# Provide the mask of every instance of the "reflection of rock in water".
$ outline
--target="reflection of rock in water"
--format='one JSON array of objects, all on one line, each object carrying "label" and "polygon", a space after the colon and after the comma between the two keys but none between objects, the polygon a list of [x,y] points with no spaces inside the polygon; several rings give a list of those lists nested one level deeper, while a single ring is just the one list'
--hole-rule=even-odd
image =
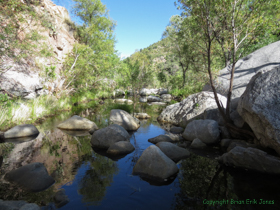
[{"label": "reflection of rock in water", "polygon": [[171,127],[175,126],[174,125],[169,123],[160,123],[160,125],[164,130],[169,131],[170,131]]},{"label": "reflection of rock in water", "polygon": [[79,182],[79,194],[83,195],[83,199],[82,197],[83,202],[90,202],[94,205],[98,205],[101,200],[102,202],[102,200],[106,193],[106,189],[113,181],[113,176],[118,172],[118,168],[116,162],[106,157],[99,155],[95,153],[95,158],[90,160],[89,159],[90,163],[89,169],[88,169],[83,177]]},{"label": "reflection of rock in water", "polygon": [[[64,133],[58,129],[53,130],[55,131],[48,131],[44,133],[46,134],[40,133],[39,136],[34,140],[14,145],[14,149],[10,153],[4,160],[2,168],[3,175],[7,172],[25,165],[29,163],[40,162],[44,164],[47,169],[48,173],[54,178],[56,182],[54,186],[51,190],[45,193],[51,194],[55,188],[70,182],[74,179],[77,169],[83,162],[91,157],[92,150],[90,143],[90,136],[78,137],[73,137],[68,135]],[[26,198],[20,198],[25,200],[28,199],[33,199],[34,202],[40,202],[35,199],[42,199],[34,195],[28,194]],[[7,192],[6,187],[11,188],[5,185],[5,189],[2,187],[0,190],[0,197],[3,198]],[[13,196],[11,199],[17,199],[18,194],[12,195],[9,192],[9,196]],[[52,195],[48,195],[49,197]]]}]

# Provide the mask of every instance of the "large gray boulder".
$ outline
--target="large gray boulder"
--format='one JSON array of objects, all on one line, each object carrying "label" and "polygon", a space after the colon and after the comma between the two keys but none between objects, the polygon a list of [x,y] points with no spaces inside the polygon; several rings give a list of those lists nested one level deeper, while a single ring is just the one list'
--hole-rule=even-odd
[{"label": "large gray boulder", "polygon": [[37,192],[42,191],[46,189],[52,185],[55,181],[54,180],[51,176],[49,176],[48,172],[44,165],[42,163],[36,162],[37,163],[32,163],[11,171],[6,174],[4,178],[8,181],[17,184],[21,187],[25,189],[33,192]]},{"label": "large gray boulder", "polygon": [[190,148],[197,149],[203,149],[208,146],[199,139],[197,138],[193,140],[190,146]]},{"label": "large gray boulder", "polygon": [[113,155],[121,155],[128,154],[134,151],[135,149],[133,145],[128,141],[121,141],[117,142],[113,144],[108,148],[107,153]]},{"label": "large gray boulder", "polygon": [[130,137],[127,131],[121,126],[116,124],[113,124],[109,126],[96,131],[96,132],[93,133],[91,140],[91,144],[93,148],[106,149],[107,149],[113,144],[120,141],[129,141]]},{"label": "large gray boulder", "polygon": [[121,126],[126,130],[128,131],[132,131],[137,130],[140,126],[140,121],[132,116],[127,112],[123,110],[119,109],[112,109],[110,113],[110,117],[109,119],[111,123],[117,124]]},{"label": "large gray boulder", "polygon": [[138,160],[136,164],[133,169],[133,174],[135,175],[139,175],[148,178],[156,179],[159,181],[163,181],[168,178],[177,173],[179,170],[175,163],[162,152],[157,146],[152,145],[146,149]]},{"label": "large gray boulder", "polygon": [[190,122],[185,129],[184,133],[182,134],[185,139],[189,141],[193,141],[194,139],[199,138],[203,143],[208,144],[214,144],[219,142],[220,138],[220,133],[219,126],[217,122],[213,120],[195,120],[191,122]]},{"label": "large gray boulder", "polygon": [[[203,118],[203,114],[205,110],[209,107],[217,107],[216,102],[214,98],[214,94],[210,92],[202,91],[204,92],[197,93],[189,96],[185,99],[179,103],[174,104],[167,106],[165,110],[163,110],[163,111],[158,118],[159,121],[164,122],[168,122],[181,127],[185,128],[188,123],[195,119],[199,118]],[[218,97],[225,108],[226,106],[226,101],[227,101],[225,97],[218,94]]]},{"label": "large gray boulder", "polygon": [[219,157],[218,161],[228,166],[234,166],[240,168],[253,170],[258,171],[263,173],[276,174],[280,175],[280,158],[273,156],[269,155],[265,152],[255,148],[246,148],[238,146],[237,146],[233,148],[233,149]]},{"label": "large gray boulder", "polygon": [[190,152],[188,150],[175,145],[169,142],[160,142],[156,144],[157,148],[158,146],[162,152],[171,159],[175,162],[177,162],[190,156]]},{"label": "large gray boulder", "polygon": [[277,67],[272,70],[267,72],[260,72],[253,77],[248,85],[246,90],[242,96],[239,101],[237,110],[238,112],[249,126],[250,126],[257,138],[256,144],[259,144],[264,147],[268,147],[276,150],[279,155],[280,153],[280,94],[279,90],[280,84],[280,67]]},{"label": "large gray boulder", "polygon": [[61,123],[56,127],[60,129],[71,130],[92,130],[92,129],[96,130],[98,129],[97,125],[93,122],[85,118],[83,118],[77,115],[75,115]]},{"label": "large gray boulder", "polygon": [[34,125],[30,124],[22,124],[24,125],[19,125],[14,127],[10,129],[4,133],[4,138],[8,139],[11,138],[17,138],[31,136],[39,134],[39,132],[37,128]]},{"label": "large gray boulder", "polygon": [[161,98],[154,96],[148,96],[147,98],[147,102],[161,102]]},{"label": "large gray boulder", "polygon": [[[245,90],[247,85],[252,77],[260,70],[272,70],[275,66],[280,65],[280,41],[276,42],[268,45],[262,48],[257,50],[243,58],[239,60],[236,64],[234,78],[232,95],[232,99],[239,98],[243,94]],[[229,84],[230,72],[225,68],[220,71],[217,83],[218,83],[218,92],[223,95],[228,93]],[[204,90],[212,91],[209,88],[205,87]]]},{"label": "large gray boulder", "polygon": [[182,134],[184,131],[185,130],[181,127],[173,126],[170,130],[171,133],[176,134]]},{"label": "large gray boulder", "polygon": [[158,89],[158,94],[160,95],[164,94],[168,94],[168,90],[163,88],[159,88],[161,89]]}]

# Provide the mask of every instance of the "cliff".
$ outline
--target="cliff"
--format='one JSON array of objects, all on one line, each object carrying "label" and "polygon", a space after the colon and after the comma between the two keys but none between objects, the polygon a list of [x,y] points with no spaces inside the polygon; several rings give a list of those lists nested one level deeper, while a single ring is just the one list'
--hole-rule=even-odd
[{"label": "cliff", "polygon": [[[35,53],[23,58],[17,59],[17,48],[14,49],[14,56],[2,54],[0,66],[0,93],[6,93],[13,98],[17,96],[29,99],[37,97],[38,95],[50,93],[54,92],[56,88],[61,88],[64,82],[61,72],[64,59],[66,56],[72,49],[75,42],[74,33],[74,25],[71,21],[67,10],[63,7],[55,5],[51,0],[40,0],[38,4],[27,2],[22,0],[21,3],[32,7],[38,18],[35,21],[26,14],[22,15],[27,20],[20,23],[18,27],[21,30],[17,30],[17,39],[19,42],[25,38],[31,31],[37,31],[41,38],[37,42],[33,50]],[[5,22],[5,16],[0,14],[2,18],[2,26],[6,27]]]}]

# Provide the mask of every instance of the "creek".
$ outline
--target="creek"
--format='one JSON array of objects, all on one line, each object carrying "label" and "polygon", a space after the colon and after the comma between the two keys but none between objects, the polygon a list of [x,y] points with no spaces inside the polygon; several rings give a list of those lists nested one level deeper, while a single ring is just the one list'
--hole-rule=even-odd
[{"label": "creek", "polygon": [[[24,200],[28,202],[36,203],[41,206],[48,206],[42,209],[51,209],[54,205],[53,196],[60,189],[64,189],[70,201],[59,209],[165,209],[280,209],[280,181],[279,177],[264,175],[256,173],[221,167],[216,159],[221,153],[220,148],[212,148],[203,151],[191,150],[191,156],[177,164],[180,170],[177,176],[172,180],[162,185],[145,180],[138,176],[133,176],[131,171],[144,150],[152,144],[147,140],[161,134],[165,134],[171,125],[160,125],[156,119],[163,107],[146,105],[138,108],[139,112],[146,112],[152,117],[148,120],[141,120],[141,127],[135,132],[130,132],[130,140],[136,150],[120,159],[112,159],[92,150],[90,142],[91,135],[86,132],[65,132],[56,128],[58,124],[75,114],[93,120],[100,128],[107,127],[110,110],[117,107],[108,100],[104,104],[94,109],[78,110],[71,112],[65,112],[55,117],[48,119],[42,124],[36,126],[40,132],[38,137],[20,144],[10,143],[10,150],[5,154],[1,170],[0,200]],[[56,183],[46,190],[38,193],[27,192],[6,182],[3,178],[5,173],[9,171],[32,162],[40,162],[44,164],[50,175],[55,179]],[[273,201],[275,205],[265,204],[258,204],[264,201]],[[132,105],[122,105],[127,108],[132,108]]]}]

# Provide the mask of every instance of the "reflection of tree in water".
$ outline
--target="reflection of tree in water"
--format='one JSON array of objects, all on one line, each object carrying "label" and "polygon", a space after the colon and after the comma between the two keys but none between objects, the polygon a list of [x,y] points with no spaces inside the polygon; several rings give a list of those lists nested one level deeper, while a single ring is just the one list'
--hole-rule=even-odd
[{"label": "reflection of tree in water", "polygon": [[110,186],[110,185],[113,180],[114,173],[115,174],[116,174],[118,170],[116,162],[106,157],[99,155],[95,153],[95,158],[92,158],[90,162],[90,169],[87,170],[84,177],[80,180],[79,185],[79,193],[84,196],[83,197],[83,201],[86,202],[90,202],[94,204],[92,205],[99,205],[99,202],[102,201],[102,200],[106,193],[106,187]]},{"label": "reflection of tree in water", "polygon": [[126,160],[129,161],[131,162],[131,167],[134,167],[136,163],[140,157],[142,153],[141,149],[138,143],[137,142],[135,135],[135,134],[134,132],[132,136],[133,138],[133,144],[135,149],[133,153],[133,156],[130,157]]},{"label": "reflection of tree in water", "polygon": [[[225,171],[221,169],[217,161],[212,159],[194,155],[192,154],[190,158],[183,160],[181,164],[179,177],[180,191],[176,196],[176,203],[173,209],[187,209],[190,207],[195,207],[195,209],[204,209],[213,208],[213,206],[208,206],[202,203],[204,199],[210,200],[237,199],[237,196],[233,192],[232,188],[233,186],[228,183],[232,183],[231,177]],[[232,209],[232,206],[223,205],[220,209]],[[219,206],[215,205],[214,209]]]}]

